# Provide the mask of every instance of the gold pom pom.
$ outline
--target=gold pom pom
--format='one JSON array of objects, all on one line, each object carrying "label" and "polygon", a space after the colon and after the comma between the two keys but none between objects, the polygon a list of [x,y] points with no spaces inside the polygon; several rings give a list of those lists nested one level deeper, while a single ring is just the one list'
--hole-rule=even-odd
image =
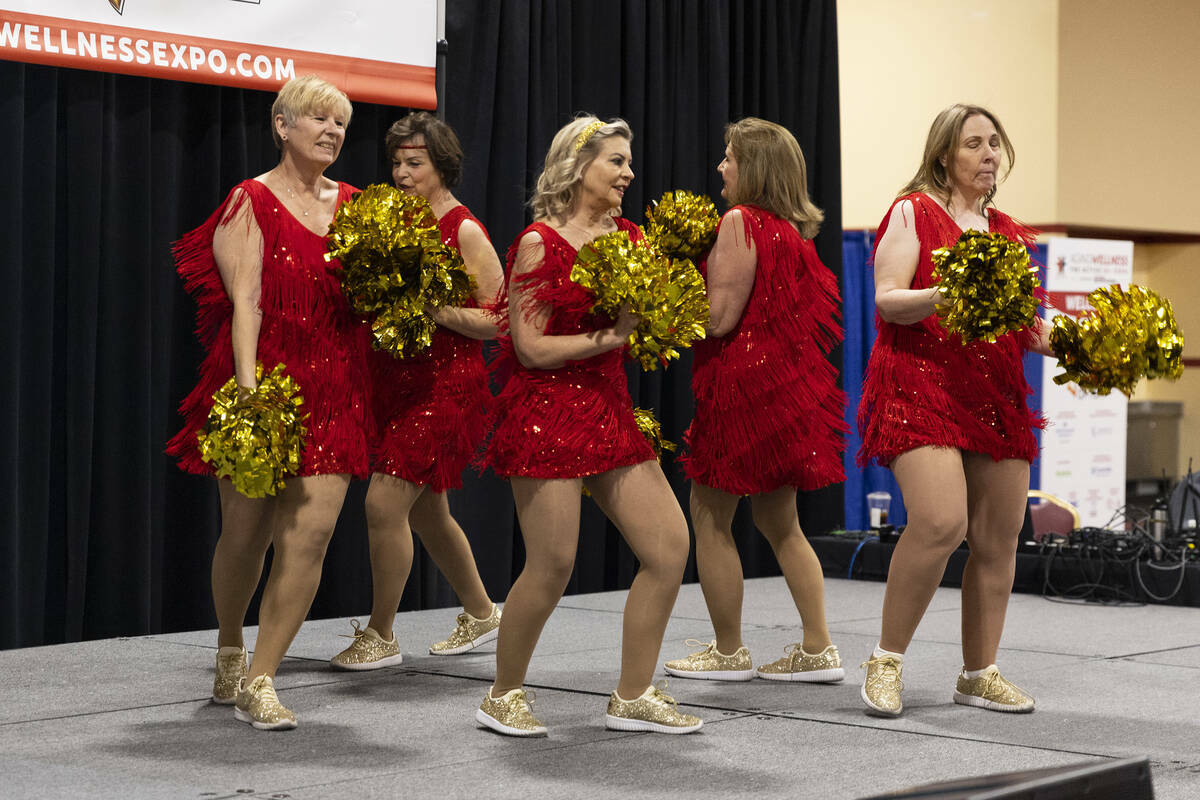
[{"label": "gold pom pom", "polygon": [[1036,266],[1032,265],[1026,246],[997,233],[982,233],[971,229],[964,231],[954,246],[933,250],[934,279],[945,299],[937,312],[946,331],[959,335],[964,342],[979,341],[995,342],[999,336],[1030,326],[1038,313],[1040,282]]},{"label": "gold pom pom", "polygon": [[673,451],[678,447],[675,443],[663,438],[661,424],[656,418],[652,410],[635,407],[633,411],[637,426],[651,446],[656,456],[660,458],[664,450]]},{"label": "gold pom pom", "polygon": [[597,299],[593,306],[615,318],[623,305],[642,318],[630,339],[630,356],[639,361],[644,370],[653,370],[679,355],[679,349],[689,347],[693,341],[704,337],[709,317],[709,306],[703,278],[690,259],[669,258],[646,241],[633,242],[627,232],[619,231],[597,238],[580,250],[570,275],[571,279],[594,293]]},{"label": "gold pom pom", "polygon": [[716,239],[719,216],[712,200],[706,196],[684,191],[668,192],[645,210],[646,223],[644,227],[647,239],[662,252],[673,258],[685,258],[697,263],[708,253]]},{"label": "gold pom pom", "polygon": [[217,478],[231,477],[235,489],[247,497],[259,498],[274,494],[285,486],[283,476],[298,472],[303,444],[307,431],[304,422],[308,415],[301,413],[303,398],[295,381],[284,373],[285,364],[277,364],[265,378],[262,362],[256,365],[257,388],[243,397],[233,377],[213,395],[214,403],[205,426],[197,433],[201,458],[212,465]]},{"label": "gold pom pom", "polygon": [[436,324],[427,309],[461,305],[469,298],[474,282],[466,271],[460,253],[443,244],[436,216],[424,199],[378,183],[358,193],[339,207],[327,235],[328,259],[339,258],[343,267],[342,286],[352,308],[359,313],[373,315],[374,347],[401,357],[428,347]]},{"label": "gold pom pom", "polygon": [[1115,284],[1094,290],[1087,297],[1093,308],[1077,320],[1067,315],[1059,315],[1054,318],[1050,335],[1051,348],[1065,372],[1053,378],[1057,385],[1073,381],[1086,391],[1104,395],[1116,388],[1129,397],[1141,377],[1178,379],[1182,374],[1183,336],[1176,321],[1169,301],[1151,290],[1135,285],[1126,290]]}]

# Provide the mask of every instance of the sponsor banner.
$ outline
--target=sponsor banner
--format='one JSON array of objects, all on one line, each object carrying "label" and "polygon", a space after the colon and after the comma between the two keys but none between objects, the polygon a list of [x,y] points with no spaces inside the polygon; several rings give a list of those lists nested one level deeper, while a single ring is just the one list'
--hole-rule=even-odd
[{"label": "sponsor banner", "polygon": [[[1125,502],[1127,398],[1116,390],[1105,397],[1085,393],[1074,384],[1058,385],[1052,379],[1059,371],[1049,363],[1042,374],[1042,410],[1051,423],[1042,436],[1040,489],[1071,502],[1080,510],[1082,526],[1104,526]],[[1128,286],[1132,276],[1133,242],[1124,241],[1054,238],[1048,244],[1045,287],[1052,305],[1046,315],[1047,322],[1060,313],[1078,316],[1090,309],[1085,296],[1095,288],[1112,284]]]},{"label": "sponsor banner", "polygon": [[436,108],[435,76],[437,0],[339,0],[337,7],[309,0],[93,0],[0,0],[0,59],[273,91],[292,77],[311,73],[320,75],[346,91],[351,100],[423,108]]}]

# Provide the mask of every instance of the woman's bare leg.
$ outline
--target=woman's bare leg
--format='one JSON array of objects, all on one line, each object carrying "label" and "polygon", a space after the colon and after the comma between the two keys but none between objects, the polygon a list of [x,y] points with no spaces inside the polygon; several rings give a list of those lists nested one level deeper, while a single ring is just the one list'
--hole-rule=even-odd
[{"label": "woman's bare leg", "polygon": [[368,625],[386,641],[391,641],[394,617],[410,573],[413,557],[412,533],[409,526],[409,513],[424,487],[384,473],[373,473],[365,501],[373,590],[372,614]]},{"label": "woman's bare leg", "polygon": [[715,632],[718,651],[725,654],[734,654],[742,647],[741,622],[743,595],[743,574],[741,561],[732,532],[732,523],[740,497],[692,481],[690,503],[691,516],[696,542],[696,565],[702,591]]},{"label": "woman's bare leg", "polygon": [[243,627],[249,604],[261,578],[265,554],[271,542],[273,515],[277,498],[249,498],[234,490],[231,480],[218,480],[221,509],[221,532],[214,551],[211,570],[212,595],[218,623],[218,647],[244,647]]},{"label": "woman's bare leg", "polygon": [[796,503],[796,491],[794,487],[784,487],[769,493],[753,496],[751,502],[755,525],[771,545],[803,623],[803,651],[813,654],[820,653],[832,643],[826,623],[823,574],[820,562],[800,527]]},{"label": "woman's bare leg", "polygon": [[349,482],[349,475],[339,474],[287,479],[286,487],[278,495],[273,538],[274,556],[259,615],[259,631],[247,681],[262,675],[273,676],[309,611],[320,581],[323,559],[341,508]]},{"label": "woman's bare leg", "polygon": [[496,678],[491,691],[493,697],[498,697],[524,683],[529,662],[543,628],[565,590],[572,574],[578,539],[580,512],[581,479],[544,480],[514,477],[510,478],[526,552],[525,566],[506,599],[497,641]]},{"label": "woman's bare leg", "polygon": [[434,492],[427,488],[417,499],[409,513],[409,522],[434,562],[450,584],[468,614],[479,619],[485,619],[491,614],[492,602],[483,584],[468,540],[463,530],[451,514],[445,492]]},{"label": "woman's bare leg", "polygon": [[623,620],[622,667],[617,692],[621,698],[637,698],[651,685],[667,623],[679,590],[689,551],[687,524],[679,505],[657,461],[647,461],[590,477],[585,482],[599,506],[620,531],[639,561],[639,568],[628,593]]},{"label": "woman's bare leg", "polygon": [[922,447],[902,454],[890,465],[900,485],[908,516],[908,523],[892,554],[883,607],[880,646],[886,650],[899,653],[905,652],[941,580],[950,555],[965,538],[967,526],[967,493],[962,454],[957,449]]},{"label": "woman's bare leg", "polygon": [[1015,574],[1016,551],[1023,520],[1029,481],[1029,463],[1018,458],[995,462],[990,456],[967,452],[964,456],[970,518],[966,536],[970,550],[962,581],[962,638],[964,667],[968,670],[980,670],[995,662]]}]

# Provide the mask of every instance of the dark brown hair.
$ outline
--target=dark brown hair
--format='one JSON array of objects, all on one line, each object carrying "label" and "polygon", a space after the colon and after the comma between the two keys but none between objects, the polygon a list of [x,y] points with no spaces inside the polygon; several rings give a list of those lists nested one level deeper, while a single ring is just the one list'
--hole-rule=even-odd
[{"label": "dark brown hair", "polygon": [[385,151],[389,159],[409,141],[419,136],[423,138],[426,150],[445,187],[450,188],[456,186],[461,179],[464,154],[458,139],[451,127],[428,112],[421,111],[412,113],[392,124],[385,137]]}]

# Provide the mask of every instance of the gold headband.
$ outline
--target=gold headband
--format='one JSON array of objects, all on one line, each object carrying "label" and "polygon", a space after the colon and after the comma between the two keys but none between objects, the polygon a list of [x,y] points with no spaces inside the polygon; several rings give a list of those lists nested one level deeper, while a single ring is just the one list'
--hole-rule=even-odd
[{"label": "gold headband", "polygon": [[575,151],[577,152],[581,150],[595,133],[606,124],[600,120],[596,120],[588,125],[577,137],[575,141]]}]

